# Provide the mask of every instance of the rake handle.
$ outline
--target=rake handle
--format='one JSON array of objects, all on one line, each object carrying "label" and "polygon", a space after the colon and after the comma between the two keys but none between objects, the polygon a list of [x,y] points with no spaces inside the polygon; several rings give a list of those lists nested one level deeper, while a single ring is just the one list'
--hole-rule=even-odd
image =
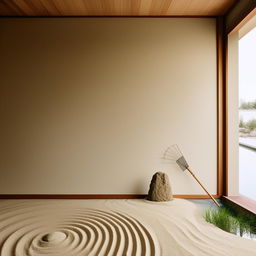
[{"label": "rake handle", "polygon": [[214,198],[207,190],[204,186],[194,174],[190,169],[191,168],[187,168],[187,169],[190,173],[196,180],[203,189],[209,196],[218,207],[220,207],[219,203],[214,199]]}]

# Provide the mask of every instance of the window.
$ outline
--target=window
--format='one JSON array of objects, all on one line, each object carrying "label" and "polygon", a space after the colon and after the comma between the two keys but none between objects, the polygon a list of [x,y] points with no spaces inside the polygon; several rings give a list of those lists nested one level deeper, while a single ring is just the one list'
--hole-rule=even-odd
[{"label": "window", "polygon": [[240,36],[238,47],[239,51],[238,61],[239,65],[239,193],[252,199],[256,200],[256,126],[256,27],[244,35]]}]

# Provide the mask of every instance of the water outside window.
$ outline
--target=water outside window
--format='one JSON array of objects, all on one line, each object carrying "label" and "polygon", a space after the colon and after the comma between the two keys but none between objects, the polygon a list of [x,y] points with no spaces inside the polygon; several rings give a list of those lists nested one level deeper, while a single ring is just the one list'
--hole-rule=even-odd
[{"label": "water outside window", "polygon": [[239,127],[239,192],[243,195],[255,200],[256,200],[256,27],[239,40],[239,100],[240,104],[239,109],[239,120],[240,118]]}]

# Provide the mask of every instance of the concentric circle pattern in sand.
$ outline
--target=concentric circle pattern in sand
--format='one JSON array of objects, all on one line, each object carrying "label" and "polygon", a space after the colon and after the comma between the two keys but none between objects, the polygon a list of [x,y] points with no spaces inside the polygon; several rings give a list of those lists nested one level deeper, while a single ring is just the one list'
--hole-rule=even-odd
[{"label": "concentric circle pattern in sand", "polygon": [[16,256],[62,255],[98,255],[114,256],[121,255],[136,255],[140,256],[147,255],[160,255],[155,238],[142,223],[131,216],[120,212],[107,210],[84,208],[80,208],[71,204],[65,206],[52,204],[48,205],[43,203],[29,204],[26,200],[20,203],[12,204],[7,202],[1,206],[0,213],[0,242],[1,256]]}]

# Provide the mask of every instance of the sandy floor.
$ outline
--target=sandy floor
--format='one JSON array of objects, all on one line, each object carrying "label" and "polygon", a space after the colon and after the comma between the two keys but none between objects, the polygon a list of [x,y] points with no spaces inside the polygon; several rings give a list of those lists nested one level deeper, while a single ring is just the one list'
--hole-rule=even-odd
[{"label": "sandy floor", "polygon": [[256,242],[235,236],[225,232],[204,221],[200,208],[187,200],[176,199],[172,202],[156,203],[143,200],[0,200],[0,246],[1,256],[19,255],[24,256],[29,255],[33,256],[40,255],[70,255],[136,255],[141,256],[145,255],[188,256],[205,256],[209,255],[228,256],[256,256]]}]

